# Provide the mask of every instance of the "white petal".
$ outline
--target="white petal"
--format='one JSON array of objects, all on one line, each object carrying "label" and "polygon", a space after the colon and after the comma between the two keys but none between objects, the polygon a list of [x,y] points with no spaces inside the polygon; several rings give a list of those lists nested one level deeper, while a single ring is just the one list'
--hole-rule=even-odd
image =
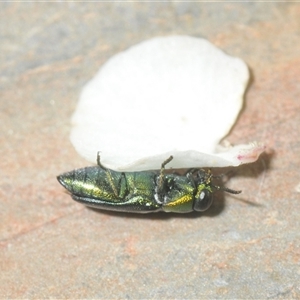
[{"label": "white petal", "polygon": [[216,154],[216,149],[219,142],[229,131],[234,123],[243,103],[243,94],[249,78],[248,68],[242,60],[227,55],[206,40],[185,36],[158,37],[144,42],[114,56],[103,66],[92,80],[84,87],[76,110],[73,117],[73,128],[71,134],[71,140],[78,153],[90,161],[95,163],[97,151],[101,151],[101,161],[106,167],[118,170],[134,170],[159,169],[162,162],[172,154],[175,158],[168,166],[178,168],[237,165],[236,157],[226,153]]}]

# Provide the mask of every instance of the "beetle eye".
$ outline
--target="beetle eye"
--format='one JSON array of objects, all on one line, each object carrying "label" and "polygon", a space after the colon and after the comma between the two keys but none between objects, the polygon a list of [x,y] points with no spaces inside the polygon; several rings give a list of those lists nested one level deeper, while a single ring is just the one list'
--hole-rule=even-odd
[{"label": "beetle eye", "polygon": [[199,197],[194,200],[194,205],[193,209],[196,211],[204,211],[208,209],[211,205],[213,201],[213,196],[211,192],[209,190],[205,189],[203,190],[202,190],[199,196]]}]

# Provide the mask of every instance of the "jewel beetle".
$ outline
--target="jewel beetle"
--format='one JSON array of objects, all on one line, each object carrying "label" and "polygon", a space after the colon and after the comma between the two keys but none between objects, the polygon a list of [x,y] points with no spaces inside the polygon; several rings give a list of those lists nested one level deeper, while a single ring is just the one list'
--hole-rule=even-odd
[{"label": "jewel beetle", "polygon": [[165,174],[165,166],[174,158],[171,156],[162,163],[160,171],[118,172],[107,168],[102,165],[100,161],[100,155],[98,151],[97,158],[97,166],[93,166],[74,170],[63,174],[57,177],[59,183],[69,191],[73,199],[88,206],[106,210],[136,213],[146,213],[162,211],[166,212],[185,213],[195,211],[201,212],[207,210],[211,205],[213,201],[213,194],[215,190],[222,190],[229,193],[236,194],[242,193],[240,191],[218,186],[213,184],[212,179],[219,176],[213,176],[210,170],[206,171],[202,169],[191,169],[184,175],[180,175],[175,173],[169,174]]}]

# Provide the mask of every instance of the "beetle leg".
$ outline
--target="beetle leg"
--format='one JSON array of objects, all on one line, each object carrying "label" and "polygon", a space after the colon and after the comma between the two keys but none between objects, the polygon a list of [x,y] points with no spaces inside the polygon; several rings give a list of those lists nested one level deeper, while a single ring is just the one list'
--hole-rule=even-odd
[{"label": "beetle leg", "polygon": [[158,189],[158,194],[162,194],[161,193],[163,189],[164,183],[164,179],[165,173],[164,175],[165,167],[173,158],[172,154],[170,157],[163,162],[161,166],[160,173],[158,180],[158,184],[157,191]]},{"label": "beetle leg", "polygon": [[100,161],[100,151],[98,151],[97,154],[97,165],[101,168],[105,170],[107,170],[107,168],[102,165]]},{"label": "beetle leg", "polygon": [[186,176],[189,174],[193,174],[199,169],[193,168],[189,169],[183,174]]},{"label": "beetle leg", "polygon": [[164,177],[165,166],[173,159],[173,156],[171,156],[163,162],[161,166],[160,173],[160,177]]},{"label": "beetle leg", "polygon": [[193,175],[193,171],[196,169],[191,169],[191,171],[189,172],[187,172],[185,176],[189,179],[190,182],[194,189],[196,186],[195,181]]}]

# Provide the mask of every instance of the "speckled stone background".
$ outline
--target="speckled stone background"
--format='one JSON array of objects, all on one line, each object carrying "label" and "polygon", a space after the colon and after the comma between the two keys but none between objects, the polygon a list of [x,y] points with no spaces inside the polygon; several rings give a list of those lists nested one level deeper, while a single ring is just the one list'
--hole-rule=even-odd
[{"label": "speckled stone background", "polygon": [[[300,298],[300,94],[300,3],[191,3],[184,2],[144,3],[139,2],[118,3],[0,3],[0,138],[1,146],[0,175],[0,298],[215,298]],[[160,214],[139,216],[95,211],[73,202],[54,178],[60,173],[87,165],[74,150],[69,140],[70,119],[82,87],[108,58],[132,45],[151,37],[171,34],[182,34],[206,38],[229,54],[243,59],[251,69],[252,79],[246,94],[244,108],[228,138],[232,143],[263,141],[269,149],[256,163],[237,168],[227,185],[244,191],[238,196],[217,194],[213,207],[207,213],[184,215]]]}]

